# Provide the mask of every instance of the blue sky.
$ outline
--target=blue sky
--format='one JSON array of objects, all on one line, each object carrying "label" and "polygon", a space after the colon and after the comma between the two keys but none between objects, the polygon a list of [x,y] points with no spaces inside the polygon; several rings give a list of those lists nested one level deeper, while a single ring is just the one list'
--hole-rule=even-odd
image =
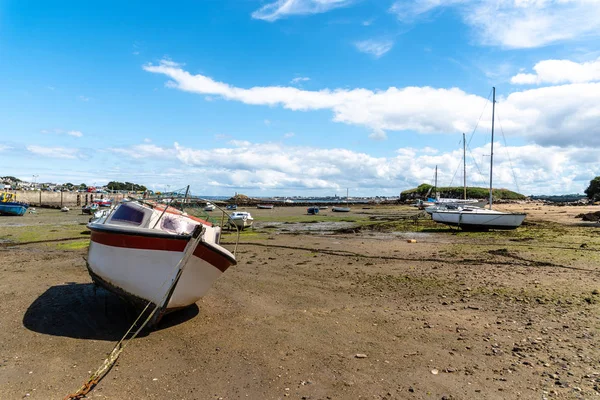
[{"label": "blue sky", "polygon": [[482,118],[468,148],[468,181],[475,186],[488,184],[491,107],[486,102],[492,86],[497,86],[498,111],[494,184],[530,194],[581,192],[600,171],[598,152],[600,144],[600,3],[590,0],[557,1],[545,0],[428,0],[416,2],[389,0],[227,0],[176,2],[129,1],[83,2],[4,1],[0,5],[0,175],[12,175],[28,180],[39,174],[38,181],[104,183],[110,180],[134,181],[158,190],[191,185],[194,193],[209,195],[289,195],[344,194],[347,187],[356,195],[392,195],[423,182],[431,182],[436,164],[441,185],[462,183],[460,133],[471,133]]}]

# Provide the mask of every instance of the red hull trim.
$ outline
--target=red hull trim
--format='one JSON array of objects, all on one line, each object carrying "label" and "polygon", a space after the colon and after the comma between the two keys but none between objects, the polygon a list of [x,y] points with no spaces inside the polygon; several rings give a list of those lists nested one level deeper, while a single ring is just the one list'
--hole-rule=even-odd
[{"label": "red hull trim", "polygon": [[[154,237],[146,235],[136,235],[133,233],[125,233],[102,231],[91,229],[91,241],[108,246],[124,248],[150,250],[168,251],[183,252],[188,242],[189,238],[173,237],[174,238]],[[193,255],[207,262],[223,272],[236,263],[228,257],[212,248],[209,244],[202,242],[195,250]]]}]

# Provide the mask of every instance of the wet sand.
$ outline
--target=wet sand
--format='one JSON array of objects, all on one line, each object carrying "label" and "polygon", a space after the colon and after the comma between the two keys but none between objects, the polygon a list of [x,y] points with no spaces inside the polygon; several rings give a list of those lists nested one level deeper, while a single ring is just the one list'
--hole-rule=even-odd
[{"label": "wet sand", "polygon": [[[595,398],[600,394],[600,350],[598,346],[600,299],[600,223],[583,223],[573,216],[582,212],[599,211],[600,207],[555,207],[529,204],[497,207],[529,212],[526,225],[513,232],[462,233],[416,217],[417,211],[408,207],[355,207],[346,216],[327,211],[315,217],[305,215],[305,208],[289,207],[266,210],[249,209],[256,219],[256,229],[242,233],[238,253],[239,264],[225,273],[197,305],[165,317],[158,329],[133,340],[109,374],[88,397],[101,399],[359,399],[454,399]],[[0,399],[59,399],[76,390],[101,363],[136,315],[115,296],[93,286],[84,266],[88,239],[83,225],[88,217],[40,209],[38,214],[16,219],[0,218],[0,239],[13,243],[37,241],[33,244],[0,246]],[[232,234],[223,239],[232,244]]]}]

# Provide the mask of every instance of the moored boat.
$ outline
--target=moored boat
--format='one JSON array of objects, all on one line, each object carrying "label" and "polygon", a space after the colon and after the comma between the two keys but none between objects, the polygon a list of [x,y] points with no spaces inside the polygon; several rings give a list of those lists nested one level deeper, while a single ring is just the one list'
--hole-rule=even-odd
[{"label": "moored boat", "polygon": [[[456,210],[446,209],[436,209],[431,214],[433,220],[437,222],[449,225],[458,226],[462,229],[467,230],[478,230],[499,229],[506,230],[515,229],[521,225],[526,217],[526,213],[510,213],[492,210],[493,198],[493,188],[494,134],[495,98],[495,88],[494,86],[492,100],[492,116],[490,154],[490,168],[489,209],[464,206],[460,206]],[[465,142],[463,135],[463,144]]]},{"label": "moored boat", "polygon": [[[138,201],[120,203],[113,211],[93,220],[87,225],[91,232],[91,241],[88,254],[87,267],[94,282],[140,306],[145,306],[149,302],[163,308],[160,314],[194,304],[205,294],[217,278],[231,266],[236,264],[235,256],[219,244],[221,229],[205,221],[168,206]],[[188,257],[184,257],[184,252],[194,243],[193,253]],[[174,281],[174,275],[181,270],[181,279]],[[185,270],[178,264],[185,261]],[[174,287],[169,291],[171,282],[176,282]],[[201,235],[193,238],[193,234]]]},{"label": "moored boat", "polygon": [[81,207],[83,208],[82,209],[82,214],[89,214],[91,215],[98,211],[99,207],[97,203],[92,203]]},{"label": "moored boat", "polygon": [[233,212],[229,217],[228,221],[230,225],[235,225],[238,229],[242,230],[245,228],[252,226],[254,220],[249,212]]},{"label": "moored boat", "polygon": [[333,212],[349,212],[352,210],[348,207],[345,207],[333,206],[332,209]]},{"label": "moored boat", "polygon": [[0,215],[11,216],[20,216],[24,215],[29,207],[29,204],[22,202],[16,200],[16,196],[14,193],[4,192],[0,194]]},{"label": "moored boat", "polygon": [[308,208],[307,209],[307,214],[311,215],[315,215],[319,213],[319,207],[310,207]]}]

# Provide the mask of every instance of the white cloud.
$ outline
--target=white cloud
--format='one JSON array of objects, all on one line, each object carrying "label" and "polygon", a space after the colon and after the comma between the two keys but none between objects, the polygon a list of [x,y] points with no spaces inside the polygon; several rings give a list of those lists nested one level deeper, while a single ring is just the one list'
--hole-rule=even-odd
[{"label": "white cloud", "polygon": [[533,69],[536,74],[526,73],[519,73],[511,78],[511,83],[516,84],[539,84],[548,83],[552,84],[571,83],[583,83],[587,82],[600,81],[600,58],[593,61],[580,63],[568,60],[546,60],[536,63]]},{"label": "white cloud", "polygon": [[303,82],[310,81],[310,78],[308,77],[295,77],[289,82],[292,84],[297,84]]},{"label": "white cloud", "polygon": [[109,148],[108,150],[118,154],[122,154],[135,159],[139,159],[151,157],[154,158],[173,158],[175,155],[174,151],[171,149],[160,147],[156,145],[147,143],[133,146],[129,148]]},{"label": "white cloud", "polygon": [[271,22],[275,21],[279,19],[294,15],[305,15],[322,13],[352,4],[355,0],[278,0],[265,5],[252,13],[252,18],[259,19]]},{"label": "white cloud", "polygon": [[358,51],[375,56],[377,58],[381,57],[392,49],[394,42],[390,40],[386,40],[368,39],[370,40],[359,41],[354,43],[354,44]]},{"label": "white cloud", "polygon": [[240,148],[246,148],[252,145],[252,143],[248,141],[242,140],[230,140],[228,143],[233,146]]},{"label": "white cloud", "polygon": [[293,132],[290,132],[286,133],[282,136],[285,138],[291,138],[295,136],[295,133]]},{"label": "white cloud", "polygon": [[600,29],[600,8],[598,0],[424,0],[414,0],[410,1],[398,1],[391,7],[390,11],[396,14],[401,21],[411,22],[425,15],[430,15],[432,11],[449,7],[458,7],[465,22],[473,28],[478,39],[482,44],[502,46],[508,48],[530,48],[544,46],[556,42],[575,39],[586,36],[598,36]]},{"label": "white cloud", "polygon": [[88,102],[90,99],[91,98],[81,95],[77,98],[80,98],[78,99],[84,102]]},{"label": "white cloud", "polygon": [[264,119],[264,121],[263,121],[266,126],[270,126],[272,122],[268,119]]},{"label": "white cloud", "polygon": [[69,159],[76,159],[82,156],[79,150],[75,148],[55,147],[47,147],[35,145],[30,145],[25,148],[29,151],[34,154],[46,157],[54,158]]},{"label": "white cloud", "polygon": [[65,134],[70,136],[77,137],[79,138],[84,136],[82,132],[77,130],[72,130],[66,131],[62,129],[55,129],[49,130],[45,129],[40,131],[40,133],[45,134],[49,134],[53,133],[58,135],[62,135]]},{"label": "white cloud", "polygon": [[[265,143],[233,142],[232,146],[212,149],[200,149],[188,147],[175,143],[172,148],[162,148],[161,152],[171,154],[185,166],[173,174],[189,179],[200,175],[203,181],[193,182],[203,186],[208,182],[212,182],[211,186],[225,188],[241,188],[249,191],[262,190],[272,192],[291,191],[301,195],[305,189],[331,194],[349,187],[354,189],[357,195],[371,195],[384,192],[397,194],[402,190],[433,179],[435,165],[439,166],[439,185],[459,185],[463,182],[461,173],[455,174],[457,170],[462,171],[462,149],[442,153],[429,147],[419,148],[399,148],[389,157],[377,157],[364,153],[340,148],[324,149],[305,146],[287,146],[280,143]],[[600,169],[600,162],[594,149],[579,147],[562,148],[554,146],[532,145],[505,147],[497,141],[495,145],[494,186],[517,189],[513,176],[513,169],[517,178],[520,191],[526,194],[581,192]],[[488,183],[489,143],[470,149],[467,164],[467,181],[469,185],[486,187]],[[145,157],[154,158],[149,152]],[[135,151],[135,147],[123,150]]]},{"label": "white cloud", "polygon": [[144,143],[151,143],[152,141],[152,139],[148,138],[144,138]]},{"label": "white cloud", "polygon": [[[335,122],[363,126],[370,130],[373,138],[382,138],[387,131],[415,131],[421,133],[456,133],[472,131],[480,116],[487,99],[467,93],[458,88],[407,87],[373,91],[361,88],[311,91],[281,86],[240,88],[216,81],[204,75],[192,75],[183,69],[161,64],[143,66],[146,71],[163,74],[172,79],[166,86],[185,91],[204,95],[209,94],[251,105],[280,106],[293,111],[331,110]],[[524,138],[543,144],[600,146],[600,135],[593,134],[600,123],[600,83],[582,83],[533,89],[512,93],[506,98],[498,97],[497,111],[504,133],[517,134]],[[489,129],[492,109],[488,106],[479,127]]]},{"label": "white cloud", "polygon": [[13,147],[6,145],[4,145],[0,144],[0,152],[2,152],[12,149]]}]

